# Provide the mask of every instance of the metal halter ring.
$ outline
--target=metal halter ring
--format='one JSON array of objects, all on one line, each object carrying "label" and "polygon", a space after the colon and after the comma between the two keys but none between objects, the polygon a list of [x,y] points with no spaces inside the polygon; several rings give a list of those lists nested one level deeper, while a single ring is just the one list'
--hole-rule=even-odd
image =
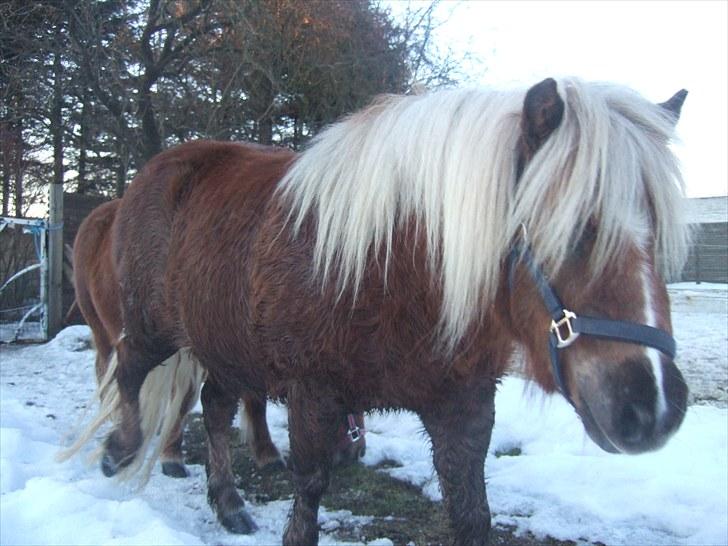
[{"label": "metal halter ring", "polygon": [[358,426],[354,417],[351,413],[347,415],[348,429],[347,434],[349,437],[351,442],[355,443],[362,439],[365,431]]},{"label": "metal halter ring", "polygon": [[[564,309],[562,312],[564,317],[557,321],[553,320],[551,321],[550,330],[557,338],[557,348],[562,348],[567,347],[573,343],[579,336],[579,333],[574,331],[571,321],[572,320],[577,318],[576,314],[571,311]],[[566,338],[562,334],[562,327],[566,326]]]}]

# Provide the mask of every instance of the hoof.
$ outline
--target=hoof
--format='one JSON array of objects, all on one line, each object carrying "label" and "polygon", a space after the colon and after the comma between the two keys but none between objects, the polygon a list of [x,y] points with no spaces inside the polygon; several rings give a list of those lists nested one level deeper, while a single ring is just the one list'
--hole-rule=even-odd
[{"label": "hoof", "polygon": [[239,510],[220,518],[220,523],[230,532],[236,534],[251,534],[258,530],[258,527],[253,520],[250,515],[246,512],[244,508],[240,508]]},{"label": "hoof", "polygon": [[175,478],[184,478],[189,477],[189,473],[185,466],[181,463],[172,461],[162,462],[162,473],[167,476]]},{"label": "hoof", "polygon": [[268,474],[272,474],[281,472],[286,470],[287,466],[285,462],[282,458],[278,458],[263,465],[260,469],[261,472]]}]

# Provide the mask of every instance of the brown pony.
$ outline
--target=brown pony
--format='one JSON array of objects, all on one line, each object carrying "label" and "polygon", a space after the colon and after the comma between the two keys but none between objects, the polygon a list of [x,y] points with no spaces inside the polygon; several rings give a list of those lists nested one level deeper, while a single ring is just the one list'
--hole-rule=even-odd
[{"label": "brown pony", "polygon": [[[95,366],[98,383],[102,385],[112,359],[115,346],[122,335],[123,328],[118,281],[114,269],[111,253],[111,238],[112,228],[121,200],[116,200],[103,204],[93,210],[80,226],[74,244],[74,282],[77,304],[87,324],[91,327],[97,352]],[[169,389],[172,385],[179,390],[180,406],[176,418],[162,440],[161,453],[162,470],[164,474],[173,477],[185,477],[189,475],[184,465],[182,449],[182,435],[185,418],[196,402],[203,377],[201,369],[188,352],[180,351],[168,365],[176,371],[177,381],[171,381],[175,385],[163,384],[170,379],[161,374],[150,374],[146,382],[162,381],[162,385],[149,385],[148,390]],[[266,398],[247,393],[243,398],[245,411],[240,413],[246,418],[245,437],[259,468],[283,464],[280,455],[271,439],[266,420]],[[337,462],[348,462],[356,460],[364,454],[366,442],[363,437],[357,442],[351,442],[349,430],[353,428],[348,422],[339,424]],[[353,416],[357,428],[363,428],[363,415]],[[170,397],[173,401],[178,393],[172,392]],[[151,431],[154,427],[152,423],[147,423]],[[142,424],[150,419],[141,418]]]},{"label": "brown pony", "polygon": [[457,544],[485,544],[491,520],[485,492],[484,463],[493,424],[495,389],[517,344],[525,350],[527,373],[548,392],[560,387],[583,420],[586,431],[600,446],[612,452],[637,453],[659,448],[680,425],[686,406],[686,386],[675,364],[668,299],[662,275],[683,261],[689,236],[679,218],[683,183],[669,144],[685,92],[655,106],[630,90],[611,85],[548,79],[528,90],[448,90],[417,96],[386,98],[321,133],[303,154],[218,142],[191,142],[157,155],[136,177],[119,208],[112,236],[112,255],[119,277],[125,335],[117,345],[118,363],[114,377],[122,419],[105,441],[102,470],[114,475],[140,456],[139,390],[149,372],[181,347],[190,347],[209,375],[201,394],[209,444],[208,497],[223,524],[237,532],[255,529],[232,480],[227,435],[239,396],[285,396],[289,408],[290,462],[297,494],[282,543],[296,545],[317,543],[317,509],[329,479],[337,417],[343,413],[402,407],[418,413],[432,441],[434,463]]}]

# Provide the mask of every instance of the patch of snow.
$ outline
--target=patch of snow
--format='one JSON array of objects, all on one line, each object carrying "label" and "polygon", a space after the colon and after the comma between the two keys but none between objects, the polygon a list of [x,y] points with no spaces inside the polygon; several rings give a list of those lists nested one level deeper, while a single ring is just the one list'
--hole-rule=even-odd
[{"label": "patch of snow", "polygon": [[[521,378],[509,377],[500,386],[496,400],[496,423],[486,464],[488,495],[495,523],[514,525],[518,532],[578,541],[599,541],[612,545],[641,544],[728,545],[728,410],[724,399],[717,407],[691,405],[680,430],[665,448],[655,453],[636,456],[610,455],[599,450],[587,437],[573,409],[559,396],[546,396]],[[83,454],[63,463],[55,463],[55,455],[93,403],[95,379],[89,329],[74,326],[42,346],[0,346],[0,544],[215,544],[238,545],[279,543],[291,505],[290,500],[247,505],[260,530],[249,536],[230,535],[220,526],[207,503],[204,467],[192,464],[190,479],[173,480],[156,470],[143,492],[103,477],[96,467],[88,467]],[[363,463],[395,462],[386,472],[421,487],[425,495],[436,500],[441,498],[431,459],[430,444],[416,415],[406,412],[367,415],[367,452]],[[681,367],[696,370],[685,374],[692,391],[698,377],[710,378],[702,387],[707,394],[727,385],[728,317],[689,302],[673,315]],[[363,525],[367,520],[345,511],[320,510],[321,544],[336,544],[333,532],[342,525]],[[283,452],[288,450],[286,407],[269,403],[268,418],[272,438]],[[384,536],[369,544],[392,544]]]},{"label": "patch of snow", "polygon": [[692,313],[697,312],[701,313],[718,314],[728,318],[728,284],[706,283],[679,283],[668,285],[668,293],[670,297],[673,319],[677,313]]},{"label": "patch of snow", "polygon": [[386,538],[379,538],[374,540],[367,542],[367,546],[394,546],[394,542],[390,539]]},{"label": "patch of snow", "polygon": [[57,334],[49,343],[50,348],[57,347],[62,350],[73,352],[77,352],[87,350],[92,348],[91,340],[89,334],[89,327],[81,325],[74,325],[66,328]]},{"label": "patch of snow", "polygon": [[728,292],[728,284],[724,283],[694,282],[679,282],[677,283],[672,283],[667,285],[669,292],[680,290],[694,290],[699,291],[714,290],[724,292]]}]

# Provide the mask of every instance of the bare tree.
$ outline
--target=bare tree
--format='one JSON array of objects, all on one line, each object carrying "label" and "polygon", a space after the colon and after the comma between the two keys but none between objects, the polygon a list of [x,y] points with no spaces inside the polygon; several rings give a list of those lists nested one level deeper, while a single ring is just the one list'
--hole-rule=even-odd
[{"label": "bare tree", "polygon": [[431,86],[450,84],[456,69],[451,57],[440,54],[433,41],[434,5],[410,10],[399,22],[386,10],[370,0],[81,0],[74,2],[39,0],[32,2],[11,1],[0,4],[0,166],[3,184],[3,213],[7,213],[12,202],[20,213],[39,186],[55,177],[80,192],[121,195],[129,177],[151,157],[168,146],[194,138],[249,140],[298,147],[325,125],[367,103],[377,94],[407,92],[416,81]]},{"label": "bare tree", "polygon": [[[61,50],[63,37],[62,22],[58,16],[58,11],[51,3],[39,2],[33,3],[7,2],[0,5],[0,20],[3,26],[0,41],[0,145],[3,186],[3,214],[9,214],[12,199],[15,216],[23,216],[38,194],[36,186],[47,182],[47,172],[53,168],[34,155],[41,150],[50,149],[62,142],[63,121],[61,112],[64,81],[55,78],[55,73],[62,79],[61,60],[57,56],[57,64],[53,64],[53,53]],[[54,85],[57,89],[59,101],[50,108]],[[58,137],[54,143],[50,134],[56,129]],[[53,119],[51,110],[57,107],[58,116]],[[56,169],[63,165],[56,159]],[[57,157],[62,159],[62,151]]]}]

